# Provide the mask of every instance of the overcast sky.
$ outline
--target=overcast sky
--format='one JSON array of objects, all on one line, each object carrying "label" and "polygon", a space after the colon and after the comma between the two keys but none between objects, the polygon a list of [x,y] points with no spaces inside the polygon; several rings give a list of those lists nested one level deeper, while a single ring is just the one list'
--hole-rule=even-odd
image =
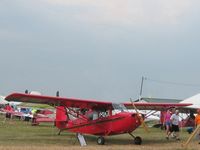
[{"label": "overcast sky", "polygon": [[70,97],[96,99],[114,101],[112,102],[127,101],[131,97],[135,99],[139,97],[140,86],[142,75],[150,79],[182,83],[194,84],[198,86],[187,86],[171,84],[167,84],[145,80],[143,88],[143,96],[149,97],[174,98],[186,98],[200,92],[200,13],[200,0],[93,0],[0,0],[0,66],[1,70],[0,79],[0,95],[7,95],[13,92],[22,92],[26,89],[40,92],[45,95],[54,95],[58,89],[61,96]]}]

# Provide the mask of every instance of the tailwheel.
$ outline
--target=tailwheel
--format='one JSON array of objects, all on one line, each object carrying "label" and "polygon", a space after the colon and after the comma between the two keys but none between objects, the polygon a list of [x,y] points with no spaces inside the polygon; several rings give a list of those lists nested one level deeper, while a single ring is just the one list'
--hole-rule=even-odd
[{"label": "tailwheel", "polygon": [[134,139],[134,143],[137,145],[141,145],[142,141],[142,138],[138,136],[137,135]]},{"label": "tailwheel", "polygon": [[105,138],[101,136],[97,138],[97,144],[100,145],[104,145],[105,141]]}]

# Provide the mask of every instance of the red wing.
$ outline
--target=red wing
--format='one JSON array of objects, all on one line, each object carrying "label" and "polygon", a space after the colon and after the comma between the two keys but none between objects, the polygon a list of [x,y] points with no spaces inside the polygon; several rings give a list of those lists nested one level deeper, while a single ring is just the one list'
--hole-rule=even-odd
[{"label": "red wing", "polygon": [[[154,103],[144,102],[146,103],[140,102],[135,102],[134,105],[135,105],[137,109],[144,110],[159,110],[157,111],[162,110],[166,110],[168,108],[179,107],[183,107],[188,106],[193,104],[187,103]],[[133,109],[132,103],[124,103],[125,106],[129,109]]]},{"label": "red wing", "polygon": [[[88,100],[72,98],[68,98],[54,97],[37,95],[25,94],[18,93],[14,93],[12,94],[7,96],[5,99],[9,101],[25,102],[34,103],[39,103],[53,105],[57,106],[61,105],[67,107],[83,108],[94,109],[107,109],[112,108],[112,103],[110,102],[105,102],[92,100]],[[143,110],[161,110],[172,107],[183,107],[188,106],[193,104],[185,103],[144,103],[136,102],[138,103],[134,103],[137,108]],[[124,103],[124,105],[128,108],[129,108],[133,109],[132,104],[133,103]]]},{"label": "red wing", "polygon": [[23,102],[34,103],[46,104],[58,106],[73,107],[77,108],[98,109],[107,109],[112,108],[112,103],[110,102],[105,102],[90,100],[79,99],[73,98],[66,98],[56,97],[46,96],[36,95],[26,94],[18,93],[14,93],[9,95],[5,98],[5,99],[9,101]]}]

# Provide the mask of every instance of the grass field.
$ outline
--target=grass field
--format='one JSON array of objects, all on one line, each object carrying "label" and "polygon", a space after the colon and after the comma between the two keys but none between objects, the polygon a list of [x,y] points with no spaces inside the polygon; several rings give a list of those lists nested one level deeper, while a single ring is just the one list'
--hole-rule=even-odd
[{"label": "grass field", "polygon": [[[54,126],[50,124],[42,124],[39,126],[31,126],[30,123],[16,120],[8,121],[8,120],[4,122],[3,116],[1,114],[0,119],[0,149],[3,150],[26,150],[24,149],[31,150],[59,150],[70,149],[74,150],[78,149],[85,150],[126,150],[132,149],[139,150],[161,150],[159,149],[168,150],[180,150],[186,148],[182,148],[181,144],[185,142],[185,141],[189,136],[188,132],[187,134],[184,129],[180,132],[181,136],[181,141],[177,141],[171,138],[168,142],[165,138],[165,132],[159,129],[150,128],[150,133],[145,133],[142,128],[137,129],[134,133],[134,135],[140,136],[144,139],[142,145],[136,145],[132,144],[132,139],[129,134],[120,135],[116,136],[106,137],[106,144],[102,146],[96,145],[96,136],[85,136],[86,141],[88,146],[84,147],[80,147],[78,142],[75,137],[75,134],[71,133],[64,132],[59,135],[57,135],[58,130]],[[200,146],[194,138],[193,141],[189,144],[188,149],[200,149]]]}]

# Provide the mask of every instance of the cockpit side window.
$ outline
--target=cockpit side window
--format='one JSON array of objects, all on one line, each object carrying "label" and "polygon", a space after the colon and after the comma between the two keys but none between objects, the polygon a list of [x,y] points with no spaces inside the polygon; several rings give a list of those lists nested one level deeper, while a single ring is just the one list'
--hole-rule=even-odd
[{"label": "cockpit side window", "polygon": [[128,111],[126,107],[125,108],[124,104],[118,103],[114,103],[112,104],[113,108],[114,111],[123,112],[125,111],[126,113]]}]

